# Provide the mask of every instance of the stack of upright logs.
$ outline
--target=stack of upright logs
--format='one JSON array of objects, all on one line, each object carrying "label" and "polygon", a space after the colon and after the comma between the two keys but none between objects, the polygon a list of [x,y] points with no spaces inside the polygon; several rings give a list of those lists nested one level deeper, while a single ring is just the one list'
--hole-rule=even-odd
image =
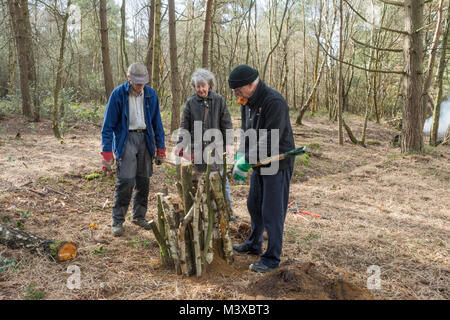
[{"label": "stack of upright logs", "polygon": [[149,221],[160,248],[162,263],[168,265],[173,265],[177,274],[201,276],[207,265],[211,264],[214,258],[224,259],[229,264],[233,263],[233,252],[231,239],[229,235],[229,203],[225,193],[226,165],[223,166],[224,170],[222,176],[217,172],[210,172],[209,165],[205,174],[193,173],[193,164],[178,166],[177,171],[178,180],[176,184],[179,195],[164,196],[161,192],[157,194],[158,210],[158,224],[154,221]]}]

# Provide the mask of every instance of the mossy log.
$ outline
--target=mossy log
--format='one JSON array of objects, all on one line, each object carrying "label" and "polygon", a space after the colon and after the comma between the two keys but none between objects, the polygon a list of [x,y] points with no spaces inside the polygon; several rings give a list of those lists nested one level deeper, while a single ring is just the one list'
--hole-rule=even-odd
[{"label": "mossy log", "polygon": [[77,247],[75,243],[66,241],[52,240],[41,238],[13,227],[7,226],[0,224],[0,243],[12,249],[21,249],[21,248],[49,256],[56,261],[60,262],[74,259],[77,255]]}]

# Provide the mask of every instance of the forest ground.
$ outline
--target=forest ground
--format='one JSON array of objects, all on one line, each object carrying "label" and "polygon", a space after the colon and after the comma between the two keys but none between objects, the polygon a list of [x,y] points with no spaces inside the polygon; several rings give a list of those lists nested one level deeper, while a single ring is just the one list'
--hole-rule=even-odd
[{"label": "forest ground", "polygon": [[[331,217],[327,220],[304,215],[308,222],[289,211],[286,218],[282,261],[278,271],[263,275],[249,271],[248,266],[256,257],[237,255],[233,267],[216,260],[200,279],[176,275],[173,269],[161,266],[158,247],[152,233],[125,221],[125,235],[117,239],[111,235],[110,226],[115,180],[105,177],[86,180],[86,175],[101,172],[100,141],[101,123],[71,123],[62,143],[53,137],[50,120],[32,125],[19,116],[3,116],[0,120],[0,222],[18,227],[44,238],[75,241],[79,247],[78,256],[72,261],[56,263],[45,257],[22,250],[13,250],[0,245],[0,260],[14,259],[14,267],[0,272],[0,299],[253,299],[450,299],[450,275],[449,255],[450,215],[450,146],[428,147],[423,155],[404,155],[389,143],[397,131],[385,124],[368,123],[367,148],[353,145],[346,137],[344,146],[338,146],[337,125],[324,117],[306,115],[303,126],[293,126],[297,146],[308,145],[308,155],[297,159],[290,191],[290,201],[296,200],[300,209]],[[250,221],[246,206],[248,184],[241,185],[231,182],[233,209],[238,220],[231,223],[231,234],[234,243],[242,242]],[[164,165],[154,168],[150,191],[148,219],[156,217],[155,194],[167,186],[170,192],[175,192],[173,167]],[[81,274],[81,288],[70,290],[67,285],[69,265],[79,266]],[[346,120],[359,138],[362,128],[362,120],[349,116]],[[366,290],[367,283],[375,279],[377,269],[381,280],[379,289]],[[168,136],[168,154],[174,145]],[[100,227],[95,230],[89,227],[92,221]],[[234,117],[234,124],[237,128],[240,120]]]}]

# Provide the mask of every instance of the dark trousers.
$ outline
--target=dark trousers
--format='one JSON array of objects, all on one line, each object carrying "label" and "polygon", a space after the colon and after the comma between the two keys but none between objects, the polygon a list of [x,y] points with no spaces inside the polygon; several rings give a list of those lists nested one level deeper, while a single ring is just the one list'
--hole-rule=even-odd
[{"label": "dark trousers", "polygon": [[251,233],[245,244],[256,250],[261,251],[263,241],[262,236],[265,228],[267,230],[268,240],[268,245],[266,251],[260,257],[262,263],[269,267],[274,268],[279,266],[282,249],[283,231],[289,196],[289,189],[292,169],[289,168],[281,170],[276,175],[262,175],[254,171],[251,176],[250,189],[247,201],[247,205],[251,218]]},{"label": "dark trousers", "polygon": [[124,153],[122,159],[117,159],[117,178],[115,186],[115,198],[112,213],[112,225],[115,226],[123,224],[132,196],[134,190],[132,218],[135,220],[145,219],[147,209],[149,190],[149,178],[152,173],[152,159],[147,148],[145,137],[145,133],[138,133],[130,132],[128,139],[124,147]]}]

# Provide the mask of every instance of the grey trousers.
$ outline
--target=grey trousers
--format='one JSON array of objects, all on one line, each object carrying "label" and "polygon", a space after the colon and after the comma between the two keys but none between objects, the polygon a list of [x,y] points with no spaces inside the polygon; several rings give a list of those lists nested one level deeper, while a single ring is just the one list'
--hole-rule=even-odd
[{"label": "grey trousers", "polygon": [[149,178],[152,174],[153,170],[152,165],[152,159],[147,148],[145,137],[145,133],[130,132],[128,139],[124,147],[124,151],[122,159],[117,159],[117,178],[115,186],[115,198],[112,213],[112,227],[123,224],[134,189],[134,193],[132,215],[133,220],[140,220],[145,219],[147,208],[149,189]]}]

